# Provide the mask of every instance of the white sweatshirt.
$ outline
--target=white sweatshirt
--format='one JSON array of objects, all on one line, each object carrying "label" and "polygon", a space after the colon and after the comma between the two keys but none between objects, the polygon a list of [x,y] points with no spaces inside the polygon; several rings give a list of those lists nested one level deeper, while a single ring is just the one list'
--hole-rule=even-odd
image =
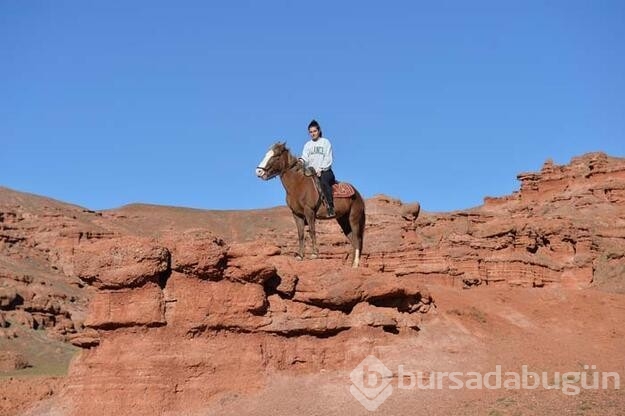
[{"label": "white sweatshirt", "polygon": [[302,159],[306,162],[306,166],[313,167],[317,172],[326,170],[330,168],[333,162],[332,147],[330,141],[324,137],[320,137],[317,141],[309,140],[304,146],[302,154]]}]

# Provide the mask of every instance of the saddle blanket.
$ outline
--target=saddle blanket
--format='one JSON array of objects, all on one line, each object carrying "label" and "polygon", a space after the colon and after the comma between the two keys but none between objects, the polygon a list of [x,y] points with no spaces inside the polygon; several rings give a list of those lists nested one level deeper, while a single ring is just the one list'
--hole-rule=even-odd
[{"label": "saddle blanket", "polygon": [[332,186],[333,192],[333,197],[336,198],[346,198],[350,197],[354,195],[355,191],[352,185],[348,183],[344,182],[338,182],[340,183],[336,183]]}]

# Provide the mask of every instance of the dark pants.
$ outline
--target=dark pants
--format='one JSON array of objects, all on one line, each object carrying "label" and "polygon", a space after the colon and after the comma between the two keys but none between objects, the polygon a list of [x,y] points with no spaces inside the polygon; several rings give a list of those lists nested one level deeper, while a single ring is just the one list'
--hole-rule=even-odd
[{"label": "dark pants", "polygon": [[320,181],[322,191],[328,204],[328,208],[334,208],[333,198],[332,193],[332,185],[336,183],[335,177],[333,172],[331,168],[321,172]]}]

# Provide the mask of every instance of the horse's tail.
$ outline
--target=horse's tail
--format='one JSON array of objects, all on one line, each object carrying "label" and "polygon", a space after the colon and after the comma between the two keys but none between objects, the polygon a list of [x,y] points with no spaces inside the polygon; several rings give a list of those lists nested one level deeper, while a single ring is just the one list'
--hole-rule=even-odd
[{"label": "horse's tail", "polygon": [[361,254],[363,248],[365,228],[366,224],[366,211],[365,204],[364,200],[358,191],[355,189],[355,197],[353,205],[353,209],[355,209],[356,223],[351,226],[356,229],[355,232],[358,239],[358,248]]},{"label": "horse's tail", "polygon": [[363,200],[361,196],[362,204],[362,213],[360,227],[361,231],[360,244],[360,252],[362,253],[363,246],[364,242],[364,238],[366,222],[366,209],[364,199]]}]

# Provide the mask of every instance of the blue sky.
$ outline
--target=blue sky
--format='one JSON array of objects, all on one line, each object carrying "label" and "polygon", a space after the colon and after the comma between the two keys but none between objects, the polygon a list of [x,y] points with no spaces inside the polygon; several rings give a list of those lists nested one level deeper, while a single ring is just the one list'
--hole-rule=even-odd
[{"label": "blue sky", "polygon": [[261,182],[253,170],[271,144],[282,139],[298,154],[307,139],[307,123],[315,117],[334,146],[336,178],[355,184],[366,198],[383,193],[408,202],[419,201],[426,211],[448,211],[480,205],[484,196],[507,195],[518,189],[517,173],[539,170],[548,157],[560,164],[589,151],[604,151],[613,156],[625,156],[625,1],[315,1],[0,1],[0,185],[97,209],[112,208],[134,202],[212,209],[255,209],[285,204],[280,181]]}]

